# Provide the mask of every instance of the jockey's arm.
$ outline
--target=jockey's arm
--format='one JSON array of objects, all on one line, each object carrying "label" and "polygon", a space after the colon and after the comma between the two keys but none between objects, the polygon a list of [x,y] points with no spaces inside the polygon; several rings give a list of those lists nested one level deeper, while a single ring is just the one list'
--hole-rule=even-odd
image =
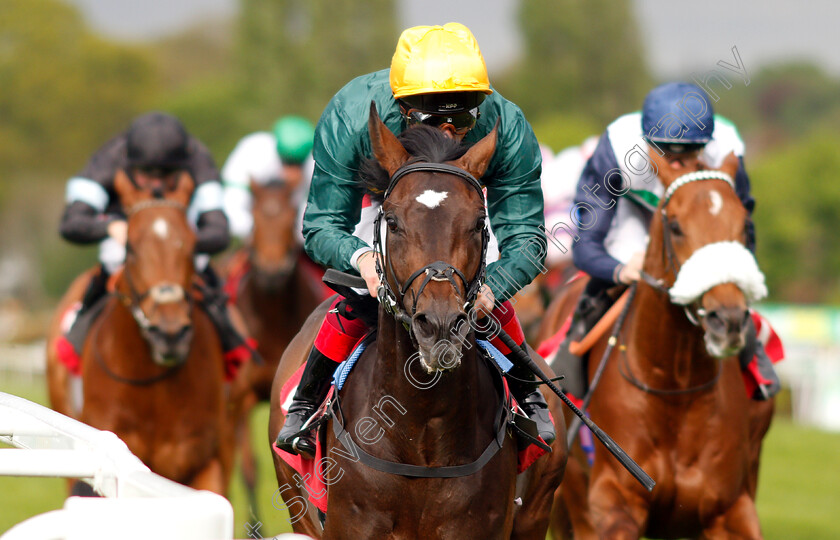
[{"label": "jockey's arm", "polygon": [[618,275],[622,267],[621,263],[607,252],[604,242],[617,209],[617,198],[608,191],[604,184],[608,172],[619,167],[607,133],[601,136],[597,147],[581,173],[574,201],[575,207],[579,209],[577,219],[579,240],[573,245],[573,261],[577,268],[596,278],[610,282],[619,283]]},{"label": "jockey's arm", "polygon": [[360,218],[363,192],[354,179],[361,159],[365,154],[361,139],[369,137],[366,129],[352,129],[339,110],[334,98],[327,107],[316,129],[313,151],[315,163],[303,224],[304,250],[318,264],[344,272],[358,272],[357,260],[361,254],[372,249],[364,241],[353,235],[353,231]]},{"label": "jockey's arm", "polygon": [[219,179],[219,172],[209,151],[197,138],[190,137],[188,169],[196,184],[188,212],[188,217],[193,217],[196,227],[196,244],[195,249],[196,253],[214,254],[225,250],[230,242],[230,236],[228,220],[224,212],[223,190]]},{"label": "jockey's arm", "polygon": [[537,274],[545,270],[546,238],[544,230],[544,205],[540,179],[541,173],[541,157],[537,141],[530,126],[519,109],[509,102],[501,105],[502,119],[495,152],[487,172],[481,180],[487,187],[488,209],[492,229],[499,243],[500,259],[488,266],[486,284],[491,288],[497,305],[507,300],[532,281]]},{"label": "jockey's arm", "polygon": [[108,225],[117,218],[116,216],[108,217],[86,202],[76,200],[68,203],[63,214],[60,225],[60,233],[63,238],[73,243],[80,244],[89,244],[101,241],[108,237]]},{"label": "jockey's arm", "polygon": [[111,222],[124,218],[118,215],[107,216],[106,212],[112,207],[112,186],[113,178],[124,154],[124,135],[117,135],[107,142],[94,153],[80,172],[68,180],[66,188],[66,205],[60,224],[60,233],[62,237],[71,242],[79,244],[89,244],[99,242],[108,237],[108,227]]}]

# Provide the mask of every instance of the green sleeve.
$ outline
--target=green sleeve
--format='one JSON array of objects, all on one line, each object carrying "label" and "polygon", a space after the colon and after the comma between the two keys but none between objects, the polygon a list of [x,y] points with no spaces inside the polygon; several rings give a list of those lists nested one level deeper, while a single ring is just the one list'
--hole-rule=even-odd
[{"label": "green sleeve", "polygon": [[366,136],[366,130],[353,132],[352,125],[342,114],[338,106],[339,99],[333,98],[321,118],[316,129],[313,152],[315,164],[303,225],[304,247],[308,255],[319,264],[344,272],[355,272],[350,263],[351,255],[368,244],[352,234],[360,218],[363,190],[357,186],[355,178],[364,149],[361,144],[360,135]]},{"label": "green sleeve", "polygon": [[493,231],[499,243],[500,259],[488,266],[486,282],[494,292],[498,303],[505,301],[531,282],[544,267],[546,252],[546,238],[544,230],[543,196],[541,186],[541,156],[538,143],[532,129],[519,108],[505,100],[500,109],[500,130],[496,151],[483,181],[487,187],[489,217]]}]

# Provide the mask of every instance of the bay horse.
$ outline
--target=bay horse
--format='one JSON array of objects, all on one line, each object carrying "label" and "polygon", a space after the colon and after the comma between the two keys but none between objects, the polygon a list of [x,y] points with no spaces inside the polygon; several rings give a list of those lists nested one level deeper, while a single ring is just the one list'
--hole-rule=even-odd
[{"label": "bay horse", "polygon": [[[736,354],[745,346],[749,303],[766,293],[763,278],[751,254],[744,247],[747,214],[732,185],[739,163],[733,154],[726,159],[720,171],[696,171],[678,177],[656,151],[650,151],[665,191],[650,223],[643,277],[628,308],[626,319],[591,398],[590,418],[608,432],[657,483],[649,494],[599,445],[595,446],[594,464],[590,467],[576,442],[556,504],[551,530],[556,538],[761,538],[761,531],[755,504],[761,442],[772,420],[774,401],[752,401],[746,394]],[[559,296],[551,307],[540,337],[545,337],[558,329],[570,312],[586,280],[578,280],[570,286],[574,293]],[[603,336],[590,352],[589,375],[591,380],[608,345],[608,336]]]},{"label": "bay horse", "polygon": [[[69,375],[58,367],[53,353],[48,360],[52,406],[96,428],[116,433],[129,449],[157,474],[197,489],[205,489],[224,495],[227,491],[233,452],[221,343],[209,318],[197,305],[192,292],[195,276],[193,257],[196,237],[187,220],[186,212],[195,184],[186,172],[180,176],[176,188],[162,198],[136,187],[122,170],[115,176],[115,189],[128,216],[125,266],[115,277],[114,289],[90,329],[81,354],[81,379],[83,402],[79,411],[70,404],[65,386]],[[80,294],[74,284],[67,297]],[[72,298],[65,298],[59,307],[65,307]],[[57,337],[53,327],[50,343]]]},{"label": "bay horse", "polygon": [[[466,321],[466,300],[483,268],[483,233],[487,214],[478,182],[496,149],[496,129],[466,151],[434,128],[414,126],[400,137],[411,137],[413,156],[382,122],[372,104],[368,126],[374,155],[382,169],[380,183],[388,187],[389,178],[400,178],[385,194],[381,215],[386,232],[381,267],[395,303],[388,311],[380,301],[377,336],[361,355],[339,396],[340,418],[330,418],[325,429],[325,456],[317,466],[327,465],[329,507],[322,531],[313,505],[298,513],[307,494],[296,472],[273,453],[280,494],[294,514],[294,531],[325,539],[394,538],[489,539],[545,539],[554,491],[561,480],[566,458],[563,422],[557,399],[547,395],[559,434],[551,452],[517,477],[517,445],[508,433],[495,454],[487,454],[499,437],[496,421],[502,402],[496,373],[477,356],[473,333]],[[307,356],[328,306],[325,302],[313,313],[282,357],[272,391],[269,436],[272,443],[284,422],[279,391]],[[474,467],[485,454],[493,457],[470,474],[436,478],[414,477],[417,470],[442,472],[442,467]],[[361,447],[371,457],[389,462],[397,471],[385,472],[351,456]],[[424,204],[423,193],[446,194],[441,204]],[[340,440],[335,433],[341,419],[348,430]],[[447,341],[455,328],[464,340]],[[424,381],[425,385],[409,379],[408,372]],[[401,313],[399,323],[392,312]]]},{"label": "bay horse", "polygon": [[250,186],[252,197],[253,232],[247,245],[242,247],[226,265],[226,291],[242,318],[250,336],[256,340],[257,350],[263,361],[260,365],[250,361],[241,371],[241,375],[234,383],[237,393],[243,394],[235,400],[242,408],[237,413],[237,439],[242,458],[242,469],[253,511],[256,512],[255,490],[257,478],[256,461],[252,447],[248,420],[255,404],[270,401],[272,384],[281,356],[308,316],[327,295],[320,279],[324,272],[305,256],[297,231],[297,209],[294,199],[295,185],[275,180],[263,186],[252,180]]}]

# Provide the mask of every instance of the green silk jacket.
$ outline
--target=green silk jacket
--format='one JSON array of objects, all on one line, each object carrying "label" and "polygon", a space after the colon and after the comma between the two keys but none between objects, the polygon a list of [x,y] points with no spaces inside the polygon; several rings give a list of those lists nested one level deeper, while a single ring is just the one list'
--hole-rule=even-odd
[{"label": "green silk jacket", "polygon": [[[406,126],[392,93],[387,69],[356,78],[339,91],[328,104],[316,128],[313,153],[315,164],[303,225],[304,247],[311,258],[320,264],[345,272],[356,272],[350,262],[353,254],[368,245],[362,240],[352,235],[360,217],[364,192],[355,178],[361,161],[372,156],[368,127],[370,102],[374,101],[381,119],[392,132],[399,134]],[[480,181],[487,189],[488,208],[491,227],[499,243],[500,259],[488,266],[486,282],[494,292],[498,303],[506,300],[531,281],[543,267],[546,250],[541,183],[541,154],[532,128],[516,105],[494,92],[480,106],[481,115],[475,127],[465,136],[464,143],[475,143],[490,132],[499,118],[500,124],[496,149],[487,171]]]}]

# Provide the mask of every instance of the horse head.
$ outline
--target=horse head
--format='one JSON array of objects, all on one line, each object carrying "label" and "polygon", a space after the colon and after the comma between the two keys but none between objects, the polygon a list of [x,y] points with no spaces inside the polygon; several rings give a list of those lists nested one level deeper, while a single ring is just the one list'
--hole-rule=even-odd
[{"label": "horse head", "polygon": [[403,318],[415,341],[423,365],[428,372],[452,370],[460,364],[462,345],[469,330],[468,311],[477,293],[483,273],[487,235],[484,197],[477,179],[484,174],[495,149],[496,128],[468,150],[436,129],[423,126],[412,127],[397,138],[380,119],[372,102],[369,119],[369,129],[374,156],[385,173],[378,189],[383,201],[375,233],[385,230],[385,243],[378,264],[386,290],[407,316]]},{"label": "horse head", "polygon": [[297,208],[293,205],[293,186],[286,182],[272,182],[262,186],[252,180],[250,186],[253,197],[253,232],[250,246],[249,259],[255,280],[261,290],[272,292],[278,290],[286,281],[294,269],[300,249],[300,243],[296,235]]},{"label": "horse head", "polygon": [[703,327],[707,352],[714,357],[726,357],[737,353],[744,347],[749,315],[748,304],[766,295],[764,279],[751,252],[745,247],[748,215],[734,188],[734,178],[739,166],[739,159],[732,153],[726,158],[720,170],[704,170],[701,162],[675,172],[656,152],[650,152],[665,190],[651,228],[651,246],[645,259],[645,271],[654,276],[670,276],[674,283],[669,291],[672,302],[685,307],[689,319]]},{"label": "horse head", "polygon": [[154,363],[164,366],[174,366],[185,362],[189,353],[193,335],[191,286],[194,273],[193,259],[196,237],[187,220],[186,212],[194,187],[193,179],[186,173],[182,173],[174,190],[164,194],[153,194],[134,185],[122,170],[115,176],[115,188],[128,217],[125,265],[119,287],[122,296],[132,313],[150,347]]}]

